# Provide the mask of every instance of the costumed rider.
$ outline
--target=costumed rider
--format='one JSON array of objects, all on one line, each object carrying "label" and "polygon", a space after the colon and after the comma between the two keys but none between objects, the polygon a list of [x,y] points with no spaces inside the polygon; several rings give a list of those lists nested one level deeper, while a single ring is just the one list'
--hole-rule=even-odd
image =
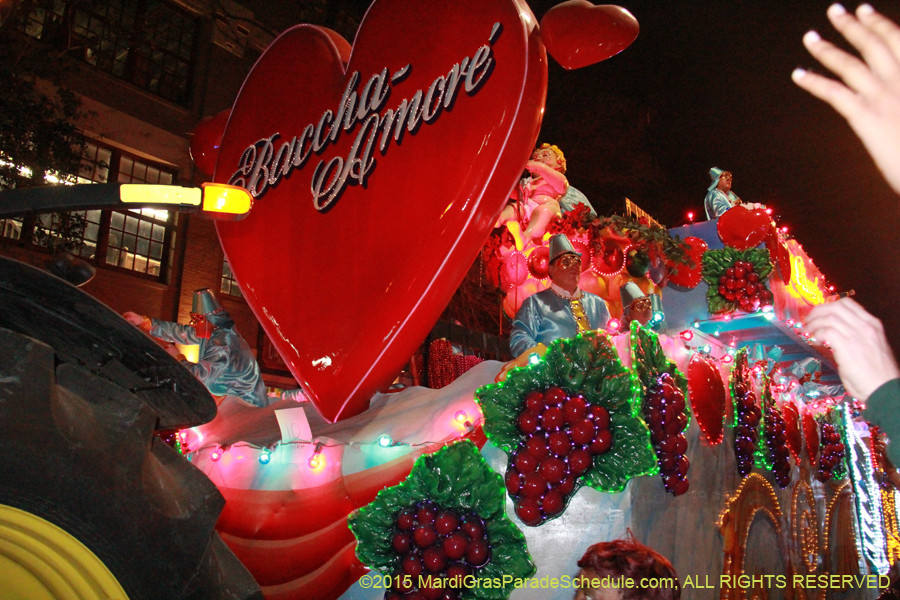
[{"label": "costumed rider", "polygon": [[609,313],[603,300],[597,296],[579,289],[578,284],[581,274],[581,255],[575,251],[565,234],[556,234],[549,240],[549,273],[552,287],[528,297],[519,309],[513,322],[510,337],[510,350],[515,359],[506,364],[498,376],[498,381],[503,380],[510,369],[525,365],[533,353],[543,356],[550,342],[562,338],[571,338],[578,334],[604,327],[609,319]]},{"label": "costumed rider", "polygon": [[585,205],[589,210],[592,217],[597,217],[596,212],[584,194],[569,185],[565,176],[567,165],[563,152],[556,146],[545,143],[535,150],[525,168],[531,175],[523,178],[510,195],[511,200],[503,210],[495,225],[496,228],[510,221],[519,221],[520,215],[528,218],[528,224],[522,235],[526,244],[533,238],[537,239],[542,237],[553,218],[561,215],[562,211],[571,211],[579,204]]},{"label": "costumed rider", "polygon": [[733,176],[731,172],[714,167],[709,170],[709,175],[712,181],[710,185],[704,202],[706,215],[708,220],[716,219],[734,206],[742,205],[751,210],[765,208],[763,204],[751,203],[744,203],[731,189]]},{"label": "costumed rider", "polygon": [[199,361],[192,364],[171,345],[165,349],[174,356],[205,385],[219,404],[229,395],[254,406],[264,407],[270,404],[266,388],[261,377],[259,366],[248,344],[236,330],[234,322],[209,289],[201,289],[194,292],[190,325],[184,325],[147,317],[131,312],[124,313],[123,317],[153,337],[166,342],[188,345],[199,345]]},{"label": "costumed rider", "polygon": [[620,287],[620,295],[623,308],[622,329],[627,331],[632,321],[638,321],[641,326],[648,326],[654,329],[658,328],[664,317],[661,308],[661,302],[657,294],[646,295],[635,282],[629,282]]}]

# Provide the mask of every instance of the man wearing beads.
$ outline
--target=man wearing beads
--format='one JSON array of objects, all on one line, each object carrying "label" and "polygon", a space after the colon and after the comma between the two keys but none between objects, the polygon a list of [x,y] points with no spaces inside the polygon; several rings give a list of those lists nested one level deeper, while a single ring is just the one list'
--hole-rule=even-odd
[{"label": "man wearing beads", "polygon": [[550,239],[549,248],[550,257],[549,268],[551,287],[526,299],[517,313],[512,325],[510,340],[511,355],[518,357],[506,365],[501,373],[501,379],[509,369],[526,364],[532,353],[543,355],[547,346],[556,339],[573,337],[578,334],[604,327],[609,318],[608,310],[603,300],[597,296],[579,289],[578,285],[581,274],[581,255],[575,251],[565,234],[556,234]]}]

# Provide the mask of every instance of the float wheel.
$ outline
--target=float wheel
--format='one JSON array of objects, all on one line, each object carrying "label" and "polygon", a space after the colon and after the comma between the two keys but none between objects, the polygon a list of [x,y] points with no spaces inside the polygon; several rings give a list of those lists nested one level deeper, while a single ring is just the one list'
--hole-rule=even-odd
[{"label": "float wheel", "polygon": [[213,530],[225,502],[211,480],[153,434],[159,420],[157,411],[134,393],[75,364],[60,361],[53,348],[23,334],[0,328],[0,570],[6,583],[0,583],[0,598],[15,598],[14,587],[43,585],[50,598],[101,598],[137,600],[263,599],[255,580]]}]

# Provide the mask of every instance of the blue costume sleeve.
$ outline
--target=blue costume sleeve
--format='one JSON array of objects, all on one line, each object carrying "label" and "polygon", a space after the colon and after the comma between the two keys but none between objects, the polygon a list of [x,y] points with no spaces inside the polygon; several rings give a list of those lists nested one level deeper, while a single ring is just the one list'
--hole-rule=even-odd
[{"label": "blue costume sleeve", "polygon": [[713,189],[706,194],[705,201],[705,208],[707,219],[714,219],[719,217],[735,205],[738,198],[731,192],[727,195],[723,192],[717,189]]},{"label": "blue costume sleeve", "polygon": [[509,339],[511,356],[517,357],[527,350],[537,345],[537,339],[540,328],[541,314],[532,295],[525,300],[517,313],[513,322]]},{"label": "blue costume sleeve", "polygon": [[211,338],[205,345],[204,352],[196,364],[188,361],[182,361],[185,367],[215,395],[224,395],[231,392],[226,387],[217,385],[228,368],[230,359],[230,348],[221,338],[217,340]]},{"label": "blue costume sleeve", "polygon": [[895,379],[882,385],[868,398],[865,409],[862,414],[863,418],[882,429],[887,435],[891,442],[887,448],[888,457],[894,465],[900,465],[900,418],[898,414],[900,407],[900,379]]},{"label": "blue costume sleeve", "polygon": [[165,341],[185,345],[199,345],[201,340],[196,334],[195,330],[192,326],[164,321],[153,318],[151,320],[152,326],[149,334],[153,337]]}]

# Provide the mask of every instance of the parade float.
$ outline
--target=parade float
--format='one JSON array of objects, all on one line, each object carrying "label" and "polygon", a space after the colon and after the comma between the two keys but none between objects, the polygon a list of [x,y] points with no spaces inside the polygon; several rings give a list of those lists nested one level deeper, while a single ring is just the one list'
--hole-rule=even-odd
[{"label": "parade float", "polygon": [[[215,156],[215,179],[246,187],[257,200],[247,220],[219,226],[220,239],[246,298],[312,403],[300,407],[284,401],[264,410],[224,405],[214,422],[179,434],[189,459],[215,482],[227,500],[217,530],[261,585],[266,598],[570,598],[573,588],[546,589],[549,579],[576,575],[576,562],[588,545],[631,533],[673,560],[687,598],[874,597],[878,592],[865,575],[886,573],[898,550],[893,492],[875,485],[877,466],[866,427],[853,418],[858,406],[844,398],[827,350],[801,330],[806,313],[833,293],[801,246],[776,228],[768,212],[737,207],[717,220],[668,230],[628,200],[626,215],[602,217],[578,201],[536,228],[532,215],[540,209],[517,182],[537,139],[546,84],[545,48],[568,69],[600,61],[628,46],[638,26],[622,9],[569,2],[548,13],[539,27],[527,7],[516,2],[496,2],[407,14],[390,1],[373,4],[352,47],[311,26],[291,29],[274,43],[250,74],[231,112],[216,122],[225,129]],[[479,251],[503,296],[503,310],[512,318],[526,297],[549,287],[547,239],[564,232],[582,257],[581,288],[603,297],[612,318],[600,330],[556,343],[497,383],[501,363],[484,361],[441,389],[409,388],[399,393],[380,393],[417,349]],[[636,319],[628,308],[645,295],[648,319]],[[508,197],[515,199],[512,214],[492,228]],[[398,18],[408,33],[398,39],[387,33]],[[298,53],[309,58],[302,67],[290,61]]]},{"label": "parade float", "polygon": [[[637,23],[625,10],[574,0],[549,11],[540,25],[523,1],[497,0],[411,7],[397,0],[378,0],[370,9],[352,46],[328,29],[300,25],[280,35],[251,71],[232,109],[207,123],[195,138],[194,159],[218,181],[243,186],[256,200],[246,220],[218,225],[220,240],[245,299],[311,402],[280,401],[264,409],[225,401],[210,422],[178,430],[174,443],[226,500],[216,525],[218,535],[255,579],[266,599],[485,598],[572,598],[576,562],[590,544],[632,534],[673,561],[686,598],[874,598],[890,565],[900,556],[895,491],[879,486],[879,462],[856,404],[843,394],[826,350],[801,328],[806,313],[833,293],[801,246],[778,230],[766,211],[735,207],[717,220],[668,230],[630,203],[626,215],[598,217],[581,204],[556,216],[535,236],[528,213],[493,228],[537,143],[547,84],[546,50],[567,69],[602,61],[627,47],[637,35]],[[555,342],[498,381],[499,361],[479,362],[444,387],[382,393],[426,337],[477,254],[484,253],[511,317],[528,296],[547,288],[548,238],[564,232],[582,256],[581,288],[604,298],[612,318],[598,330]],[[165,424],[178,427],[210,419],[206,413],[171,416]],[[177,499],[165,503],[177,518]]]}]

